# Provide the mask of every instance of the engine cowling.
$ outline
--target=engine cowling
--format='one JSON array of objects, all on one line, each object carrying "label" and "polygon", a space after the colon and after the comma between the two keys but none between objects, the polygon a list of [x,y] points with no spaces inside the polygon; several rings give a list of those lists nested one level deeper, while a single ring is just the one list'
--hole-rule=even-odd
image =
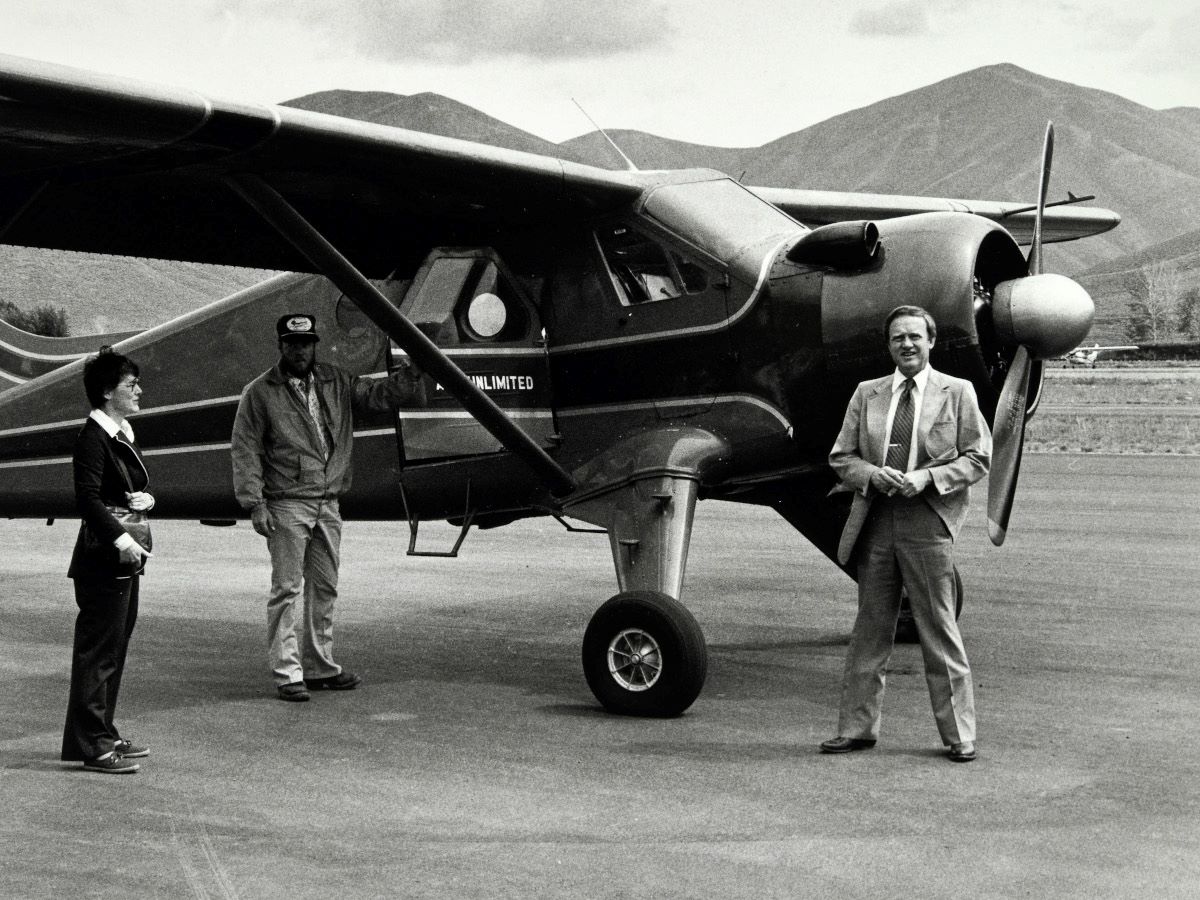
[{"label": "engine cowling", "polygon": [[[915,304],[928,310],[937,324],[937,337],[930,362],[938,369],[973,381],[986,416],[992,417],[1008,367],[1021,343],[1035,349],[1036,358],[1051,358],[1078,344],[1090,328],[1095,307],[1083,287],[1061,275],[1029,275],[1025,258],[1014,239],[999,224],[970,214],[949,212],[914,215],[876,222],[880,244],[870,265],[853,273],[827,269],[822,283],[821,312],[823,335],[830,373],[861,379],[887,372],[890,363],[880,329],[888,312],[900,304]],[[1026,407],[1032,407],[1040,390],[1040,367],[1030,385]]]}]

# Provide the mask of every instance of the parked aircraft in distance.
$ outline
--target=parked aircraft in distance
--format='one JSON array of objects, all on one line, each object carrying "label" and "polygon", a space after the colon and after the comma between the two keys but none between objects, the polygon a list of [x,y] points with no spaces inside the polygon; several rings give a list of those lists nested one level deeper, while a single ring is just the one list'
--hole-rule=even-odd
[{"label": "parked aircraft in distance", "polygon": [[1060,357],[1073,366],[1083,366],[1094,368],[1101,353],[1108,351],[1134,350],[1139,349],[1138,345],[1118,345],[1102,346],[1095,343],[1090,346],[1079,346]]}]

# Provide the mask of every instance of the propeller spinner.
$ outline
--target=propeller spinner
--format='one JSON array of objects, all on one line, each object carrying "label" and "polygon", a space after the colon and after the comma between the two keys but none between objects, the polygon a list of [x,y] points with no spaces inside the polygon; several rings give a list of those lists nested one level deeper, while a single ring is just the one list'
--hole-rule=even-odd
[{"label": "propeller spinner", "polygon": [[999,546],[1005,541],[1022,455],[1030,377],[1034,360],[1057,357],[1078,345],[1090,330],[1094,316],[1094,302],[1079,284],[1061,275],[1042,273],[1042,226],[1053,153],[1053,124],[1047,123],[1034,231],[1027,266],[1029,275],[997,284],[993,298],[993,319],[997,337],[1003,346],[1017,346],[1000,395],[993,430],[993,454],[988,487],[988,518],[989,536],[993,544]]}]

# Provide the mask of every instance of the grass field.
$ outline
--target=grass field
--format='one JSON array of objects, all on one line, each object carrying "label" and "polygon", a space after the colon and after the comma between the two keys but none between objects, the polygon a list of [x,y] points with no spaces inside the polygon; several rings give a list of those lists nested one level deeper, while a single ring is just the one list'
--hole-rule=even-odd
[{"label": "grass field", "polygon": [[[1200,456],[1200,418],[1194,412],[1200,404],[1200,367],[1139,369],[1113,367],[1091,370],[1047,369],[1040,409],[1027,427],[1026,450],[1037,452],[1163,453]],[[1145,413],[1128,414],[1128,407],[1148,407]],[[1070,407],[1070,411],[1056,411],[1056,407]],[[1081,414],[1077,407],[1087,407],[1087,414]]]},{"label": "grass field", "polygon": [[1040,413],[1027,427],[1026,449],[1031,452],[1165,453],[1185,455],[1200,455],[1200,418],[1181,418],[1152,414],[1136,417],[1097,415],[1090,416],[1045,414]]}]

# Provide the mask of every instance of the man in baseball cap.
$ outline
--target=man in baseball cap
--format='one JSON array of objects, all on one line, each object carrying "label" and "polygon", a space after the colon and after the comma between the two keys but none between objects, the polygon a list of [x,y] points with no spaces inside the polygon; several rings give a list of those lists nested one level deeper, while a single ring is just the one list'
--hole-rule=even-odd
[{"label": "man in baseball cap", "polygon": [[421,377],[413,367],[403,364],[386,379],[364,378],[316,360],[318,337],[316,316],[302,311],[281,316],[275,325],[280,357],[278,363],[246,386],[241,395],[232,435],[233,480],[237,501],[249,513],[255,531],[266,538],[273,568],[268,604],[269,663],[280,700],[308,701],[310,689],[353,690],[363,680],[333,660],[332,615],[337,593],[341,523],[338,498],[350,488],[354,413],[382,413],[416,398]]}]

